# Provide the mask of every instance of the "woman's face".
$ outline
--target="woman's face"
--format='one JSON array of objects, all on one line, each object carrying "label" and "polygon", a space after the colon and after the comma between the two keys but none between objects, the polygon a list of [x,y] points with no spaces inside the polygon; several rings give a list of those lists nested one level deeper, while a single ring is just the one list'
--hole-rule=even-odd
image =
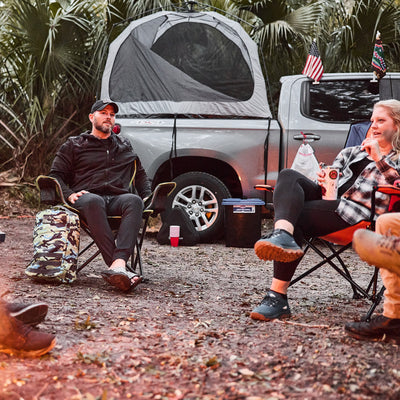
[{"label": "woman's face", "polygon": [[395,124],[393,119],[389,115],[385,108],[379,106],[374,109],[371,119],[372,122],[371,129],[372,134],[371,137],[377,140],[379,144],[383,145],[392,143],[392,139],[395,134],[397,130],[397,126]]}]

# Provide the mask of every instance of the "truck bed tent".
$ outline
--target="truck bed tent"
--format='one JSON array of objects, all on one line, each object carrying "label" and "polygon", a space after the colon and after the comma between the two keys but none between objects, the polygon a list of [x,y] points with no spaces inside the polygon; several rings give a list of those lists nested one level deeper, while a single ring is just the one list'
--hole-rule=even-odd
[{"label": "truck bed tent", "polygon": [[266,118],[271,116],[266,94],[265,82],[261,69],[256,45],[239,24],[215,12],[180,12],[162,11],[134,21],[111,43],[102,80],[101,97],[117,102],[120,108],[119,116],[180,115],[192,115],[228,117],[245,117]]}]

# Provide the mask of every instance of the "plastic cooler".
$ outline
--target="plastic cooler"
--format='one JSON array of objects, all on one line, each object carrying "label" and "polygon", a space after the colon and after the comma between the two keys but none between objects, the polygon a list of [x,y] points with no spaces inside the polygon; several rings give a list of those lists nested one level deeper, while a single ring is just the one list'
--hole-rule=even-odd
[{"label": "plastic cooler", "polygon": [[231,198],[227,199],[223,199],[222,204],[224,206],[225,238],[226,247],[253,247],[255,243],[261,236],[261,207],[265,204],[262,200],[255,198],[248,199]]}]

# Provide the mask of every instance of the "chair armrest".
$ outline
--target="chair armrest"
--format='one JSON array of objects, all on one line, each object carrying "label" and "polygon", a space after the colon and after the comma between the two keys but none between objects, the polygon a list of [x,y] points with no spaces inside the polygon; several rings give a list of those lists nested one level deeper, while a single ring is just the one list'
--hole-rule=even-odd
[{"label": "chair armrest", "polygon": [[395,195],[400,196],[400,187],[393,185],[380,185],[376,187],[376,191],[390,195]]},{"label": "chair armrest", "polygon": [[40,202],[44,204],[55,205],[60,204],[66,204],[66,201],[63,195],[61,187],[59,183],[55,178],[47,176],[41,175],[36,178],[35,183],[40,193]]},{"label": "chair armrest", "polygon": [[157,185],[151,195],[144,199],[144,210],[152,210],[152,217],[164,211],[167,198],[171,192],[175,189],[177,183],[173,182],[165,182]]},{"label": "chair armrest", "polygon": [[272,193],[274,191],[274,187],[270,185],[266,184],[258,184],[253,187],[258,190],[262,190],[267,191]]},{"label": "chair armrest", "polygon": [[374,229],[375,210],[376,198],[376,192],[378,192],[386,194],[390,196],[391,196],[389,205],[388,210],[388,212],[392,212],[394,207],[396,203],[400,201],[400,187],[399,187],[395,185],[380,185],[378,186],[374,186],[374,187],[371,194],[371,216],[370,220]]}]

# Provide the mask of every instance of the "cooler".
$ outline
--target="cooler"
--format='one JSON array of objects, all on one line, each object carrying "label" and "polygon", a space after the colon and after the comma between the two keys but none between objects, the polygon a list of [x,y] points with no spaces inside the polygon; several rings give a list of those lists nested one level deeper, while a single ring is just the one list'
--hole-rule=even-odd
[{"label": "cooler", "polygon": [[249,248],[253,247],[255,242],[261,237],[261,207],[265,204],[262,200],[255,198],[247,199],[229,198],[227,199],[223,199],[222,204],[224,206],[225,240],[226,246],[231,247],[244,247]]}]

